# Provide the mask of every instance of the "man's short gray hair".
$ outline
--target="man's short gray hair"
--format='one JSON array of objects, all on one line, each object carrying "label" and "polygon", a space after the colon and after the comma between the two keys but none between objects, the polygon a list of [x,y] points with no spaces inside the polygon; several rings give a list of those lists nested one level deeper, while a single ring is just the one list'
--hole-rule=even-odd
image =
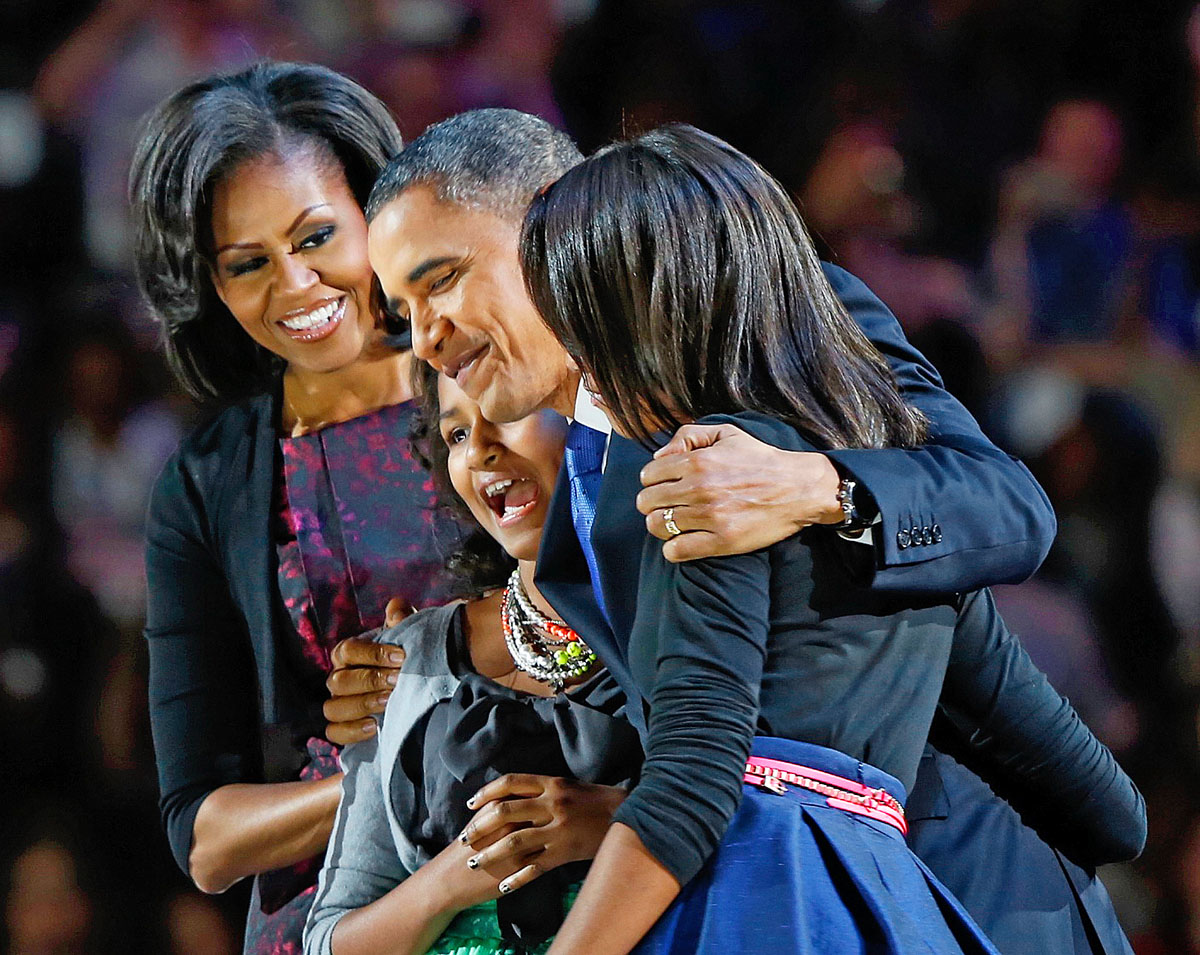
[{"label": "man's short gray hair", "polygon": [[430,187],[440,201],[483,207],[505,219],[520,220],[536,192],[553,182],[584,158],[570,137],[539,117],[511,109],[490,108],[463,112],[431,126],[411,142],[386,166],[371,192],[365,209],[368,222],[372,221],[382,208],[414,185]]}]

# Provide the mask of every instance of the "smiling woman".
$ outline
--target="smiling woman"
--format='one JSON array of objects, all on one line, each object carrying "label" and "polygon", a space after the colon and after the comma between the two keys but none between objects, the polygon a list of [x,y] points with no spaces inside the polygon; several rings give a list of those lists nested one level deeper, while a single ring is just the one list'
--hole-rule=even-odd
[{"label": "smiling woman", "polygon": [[[247,160],[214,186],[212,207],[212,236],[215,254],[214,287],[222,302],[254,342],[287,361],[289,378],[302,380],[364,362],[366,348],[376,337],[378,318],[372,306],[372,274],[366,252],[366,230],[363,214],[335,157],[321,141],[301,140],[274,154]],[[379,349],[384,362],[396,355]]]},{"label": "smiling woman", "polygon": [[168,99],[149,118],[131,171],[131,196],[138,233],[138,271],[143,293],[164,329],[165,354],[182,385],[199,400],[226,406],[212,421],[187,438],[161,475],[151,501],[147,550],[150,704],[166,828],[177,861],[202,890],[218,893],[245,876],[256,876],[246,951],[295,952],[340,794],[336,750],[322,739],[321,708],[335,644],[383,623],[386,602],[396,596],[415,606],[445,603],[460,586],[444,569],[443,551],[457,545],[459,528],[443,514],[406,439],[415,418],[408,351],[398,349],[373,290],[363,206],[375,177],[402,145],[394,122],[381,103],[355,83],[322,67],[267,62],[241,73],[200,80]]}]

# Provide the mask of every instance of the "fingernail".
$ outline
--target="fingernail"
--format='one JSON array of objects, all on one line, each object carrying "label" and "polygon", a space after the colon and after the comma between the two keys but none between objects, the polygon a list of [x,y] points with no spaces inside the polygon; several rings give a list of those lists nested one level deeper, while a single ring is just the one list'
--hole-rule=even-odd
[{"label": "fingernail", "polygon": [[469,798],[466,802],[466,806],[470,809],[474,809],[476,801],[478,797],[477,794]]},{"label": "fingernail", "polygon": [[477,855],[472,857],[467,860],[467,867],[473,870],[477,869],[480,863],[479,856]]},{"label": "fingernail", "polygon": [[377,732],[378,725],[373,718],[363,727],[363,733],[368,736],[373,735]]},{"label": "fingernail", "polygon": [[507,894],[512,888],[511,883],[506,880],[500,883],[498,887],[500,892],[503,894]]},{"label": "fingernail", "polygon": [[393,687],[397,685],[399,673],[395,672],[389,672],[386,677],[387,684]]},{"label": "fingernail", "polygon": [[392,663],[398,666],[404,662],[405,656],[404,651],[399,649],[393,649],[388,652],[387,659]]},{"label": "fingernail", "polygon": [[380,706],[386,706],[391,693],[383,693],[376,697],[376,704]]},{"label": "fingernail", "polygon": [[458,838],[461,844],[465,845],[469,843],[468,830],[464,829],[460,834]]}]

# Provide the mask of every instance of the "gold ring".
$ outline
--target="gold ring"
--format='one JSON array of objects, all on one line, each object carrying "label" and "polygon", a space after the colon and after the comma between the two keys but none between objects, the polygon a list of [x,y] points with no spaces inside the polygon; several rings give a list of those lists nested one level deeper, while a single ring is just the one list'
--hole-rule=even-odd
[{"label": "gold ring", "polygon": [[672,537],[677,536],[681,533],[681,530],[673,519],[674,512],[674,508],[670,507],[663,510],[663,518],[665,527],[667,531]]}]

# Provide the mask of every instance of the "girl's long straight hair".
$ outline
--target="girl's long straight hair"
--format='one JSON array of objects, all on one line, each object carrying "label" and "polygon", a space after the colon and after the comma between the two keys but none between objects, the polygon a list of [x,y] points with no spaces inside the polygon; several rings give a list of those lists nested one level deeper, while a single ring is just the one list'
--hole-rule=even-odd
[{"label": "girl's long straight hair", "polygon": [[671,125],[600,150],[536,197],[527,213],[520,245],[527,287],[545,321],[581,365],[618,427],[649,444],[654,432],[711,414],[753,410],[786,420],[819,445],[831,449],[916,445],[927,435],[924,416],[904,403],[887,363],[848,314],[826,278],[798,211],[782,186],[754,161],[723,141],[688,125]]}]

